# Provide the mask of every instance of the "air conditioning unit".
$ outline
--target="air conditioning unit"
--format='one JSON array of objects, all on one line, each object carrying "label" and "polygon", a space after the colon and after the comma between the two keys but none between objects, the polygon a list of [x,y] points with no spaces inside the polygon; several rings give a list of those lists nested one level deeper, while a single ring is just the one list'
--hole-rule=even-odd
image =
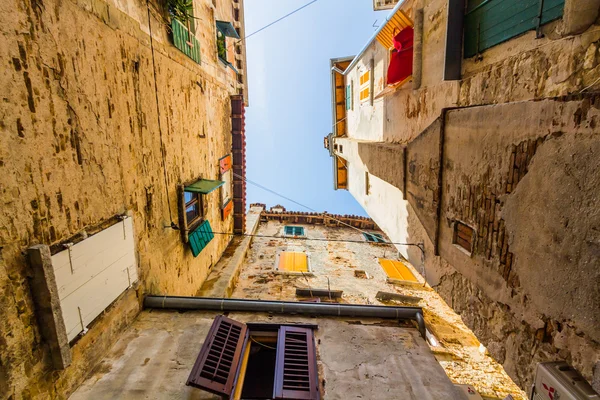
[{"label": "air conditioning unit", "polygon": [[548,362],[538,364],[534,383],[531,393],[531,400],[600,400],[600,396],[575,369],[570,366],[565,362],[560,361],[558,362]]}]

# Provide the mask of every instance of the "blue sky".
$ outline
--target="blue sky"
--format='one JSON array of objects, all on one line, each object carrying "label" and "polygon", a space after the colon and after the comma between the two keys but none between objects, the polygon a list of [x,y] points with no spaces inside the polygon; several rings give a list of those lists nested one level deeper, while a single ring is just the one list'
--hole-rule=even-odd
[{"label": "blue sky", "polygon": [[[371,0],[318,0],[318,1],[248,39],[246,43],[250,106],[246,111],[247,165],[247,178],[309,207],[330,213],[366,215],[364,211],[346,190],[333,191],[332,161],[323,146],[323,139],[331,130],[331,112],[329,59],[357,54],[375,31],[373,24],[384,20],[388,12],[373,12]],[[245,26],[248,35],[308,2],[310,0],[245,0]],[[247,189],[247,203],[261,202],[268,205],[283,204],[288,210],[309,211],[249,183]]]}]

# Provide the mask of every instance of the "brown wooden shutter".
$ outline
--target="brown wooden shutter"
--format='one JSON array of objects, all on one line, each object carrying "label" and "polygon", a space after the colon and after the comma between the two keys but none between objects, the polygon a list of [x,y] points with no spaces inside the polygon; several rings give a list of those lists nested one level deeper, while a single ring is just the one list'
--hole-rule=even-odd
[{"label": "brown wooden shutter", "polygon": [[186,385],[198,388],[229,398],[232,393],[242,351],[246,336],[247,328],[245,324],[219,315],[214,321],[191,372]]},{"label": "brown wooden shutter", "polygon": [[315,348],[313,333],[312,329],[290,326],[282,326],[279,330],[277,348],[277,352],[275,376],[274,399],[280,399],[315,400],[319,399],[319,390],[317,376]]}]

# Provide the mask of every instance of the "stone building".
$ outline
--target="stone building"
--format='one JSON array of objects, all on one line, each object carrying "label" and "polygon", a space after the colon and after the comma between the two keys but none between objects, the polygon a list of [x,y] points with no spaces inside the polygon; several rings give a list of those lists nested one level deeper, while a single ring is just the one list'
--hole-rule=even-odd
[{"label": "stone building", "polygon": [[[510,393],[517,399],[525,399],[524,395],[506,374],[501,366],[488,355],[472,333],[438,294],[425,284],[410,264],[405,261],[372,220],[362,217],[287,211],[280,205],[266,210],[264,204],[252,204],[247,218],[246,237],[236,236],[220,261],[215,265],[197,297],[150,296],[145,299],[146,310],[135,320],[90,376],[73,395],[73,399],[128,397],[133,398],[216,398],[209,393],[232,394],[231,398],[262,396],[269,399],[277,387],[278,355],[283,340],[282,329],[309,330],[314,342],[308,375],[313,388],[294,398],[442,399],[462,399],[461,391],[470,389],[487,398],[503,398]],[[221,383],[194,380],[195,372],[207,370],[195,361],[204,343],[212,343],[211,326],[216,318],[222,324],[232,324],[250,335],[249,341],[234,340],[234,368],[219,369],[227,378]],[[228,320],[218,316],[224,312]],[[471,394],[470,399],[482,398]],[[422,316],[424,324],[417,323]]]},{"label": "stone building", "polygon": [[[394,243],[422,243],[425,249],[423,276],[461,316],[485,346],[522,388],[530,387],[538,361],[565,360],[575,367],[600,390],[600,271],[598,257],[600,215],[595,205],[600,194],[600,137],[598,133],[599,112],[600,56],[599,1],[574,0],[534,2],[508,1],[408,0],[399,2],[384,23],[356,56],[331,59],[332,107],[334,130],[324,141],[333,160],[334,188],[348,190]],[[398,251],[415,265],[421,265],[421,252],[414,246],[397,245]]]},{"label": "stone building", "polygon": [[244,139],[243,116],[247,95],[245,50],[239,38],[244,38],[243,0],[194,0],[184,14],[170,2],[150,0],[2,1],[2,33],[0,57],[3,66],[0,147],[0,399],[64,398],[74,391],[140,311],[144,294],[195,295],[229,243],[229,237],[209,235],[211,231],[244,231]]}]

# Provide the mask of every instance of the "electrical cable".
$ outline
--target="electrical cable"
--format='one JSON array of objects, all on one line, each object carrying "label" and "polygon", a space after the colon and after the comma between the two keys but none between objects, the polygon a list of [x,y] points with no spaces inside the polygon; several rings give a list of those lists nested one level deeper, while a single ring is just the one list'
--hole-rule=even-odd
[{"label": "electrical cable", "polygon": [[[233,171],[233,175],[234,175],[260,188],[278,196],[283,198],[300,206],[332,220],[336,221],[341,224],[356,230],[364,234],[370,235],[370,233],[355,227],[340,220],[328,214],[323,213],[319,212],[314,209],[300,203],[276,192],[263,186],[248,179],[234,172]],[[385,243],[399,245],[404,245],[406,246],[410,245],[418,247],[424,255],[424,250],[421,243],[405,243],[383,242]],[[365,243],[364,241],[359,243]],[[331,241],[336,241],[334,240],[328,240]]]},{"label": "electrical cable", "polygon": [[421,244],[413,243],[409,243],[389,242],[385,241],[381,242],[370,242],[361,240],[339,239],[323,238],[319,238],[297,237],[299,236],[292,237],[271,235],[249,234],[244,233],[224,232],[220,232],[212,231],[213,234],[224,235],[239,236],[248,237],[265,238],[284,239],[288,239],[309,241],[332,242],[348,243],[369,244],[384,244],[412,246],[418,247],[424,255],[424,249],[421,248]]},{"label": "electrical cable", "polygon": [[308,3],[298,8],[287,14],[272,22],[268,24],[248,35],[247,35],[231,45],[228,48],[243,41],[245,42],[248,38],[262,31],[288,17],[305,8],[314,3],[318,1],[319,0],[313,0]]},{"label": "electrical cable", "polygon": [[259,342],[252,337],[250,335],[250,340],[255,343],[266,348],[272,349],[273,350],[277,350],[276,347],[269,346],[263,343]]},{"label": "electrical cable", "polygon": [[168,190],[169,186],[166,166],[162,131],[160,113],[160,109],[158,93],[157,78],[157,73],[155,59],[155,54],[153,44],[153,38],[151,22],[151,14],[149,0],[146,0],[148,19],[149,34],[153,68],[153,73],[155,92],[155,98],[157,110],[157,115],[159,134],[161,158],[163,167],[166,197],[168,205],[169,217],[172,226],[175,225],[173,221],[170,200]]}]

